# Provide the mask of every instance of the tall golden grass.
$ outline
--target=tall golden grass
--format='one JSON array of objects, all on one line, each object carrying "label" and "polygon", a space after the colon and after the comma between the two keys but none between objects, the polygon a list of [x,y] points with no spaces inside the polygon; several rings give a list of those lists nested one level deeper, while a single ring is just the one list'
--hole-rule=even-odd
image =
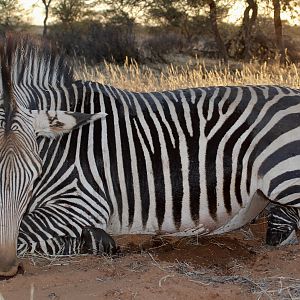
[{"label": "tall golden grass", "polygon": [[206,62],[200,59],[180,65],[154,65],[151,67],[128,61],[122,66],[109,63],[105,63],[97,67],[90,67],[85,64],[80,64],[76,70],[76,77],[79,79],[96,81],[105,84],[112,85],[119,88],[135,91],[148,91],[171,90],[181,88],[226,85],[263,85],[267,84],[285,86],[296,88],[300,88],[300,66],[293,64],[283,67],[278,63],[267,64],[269,63],[260,64],[256,62],[246,64],[240,63],[232,63],[228,67],[212,61]]}]

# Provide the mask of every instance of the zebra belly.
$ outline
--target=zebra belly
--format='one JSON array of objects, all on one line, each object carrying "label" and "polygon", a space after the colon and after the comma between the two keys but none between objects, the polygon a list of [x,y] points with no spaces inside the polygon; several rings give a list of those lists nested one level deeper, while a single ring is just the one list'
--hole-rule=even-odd
[{"label": "zebra belly", "polygon": [[215,221],[204,210],[200,217],[200,221],[196,226],[194,222],[184,222],[178,231],[175,226],[168,226],[160,230],[154,217],[153,219],[153,223],[149,222],[147,223],[147,227],[143,228],[137,224],[134,224],[130,227],[124,227],[119,230],[115,230],[113,218],[108,227],[108,232],[115,234],[157,234],[169,236],[187,236],[213,234],[220,234],[240,228],[251,221],[266,207],[269,202],[260,192],[256,192],[249,200],[244,203],[242,207],[237,204],[232,207],[232,213],[230,216],[227,212],[219,210]]},{"label": "zebra belly", "polygon": [[190,224],[191,225],[181,229],[181,231],[169,233],[164,234],[167,235],[182,237],[180,236],[207,235],[221,234],[232,231],[240,228],[250,222],[268,205],[269,201],[260,193],[255,193],[253,197],[246,202],[243,207],[233,207],[233,212],[230,217],[226,212],[220,212],[217,216],[217,221],[212,221],[212,219],[207,216],[202,218],[202,222],[198,225]]}]

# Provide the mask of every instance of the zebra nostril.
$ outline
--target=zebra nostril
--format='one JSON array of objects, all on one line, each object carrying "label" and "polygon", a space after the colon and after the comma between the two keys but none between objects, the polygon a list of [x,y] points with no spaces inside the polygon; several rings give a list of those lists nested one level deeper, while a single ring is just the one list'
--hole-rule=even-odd
[{"label": "zebra nostril", "polygon": [[23,275],[25,273],[25,269],[24,266],[22,262],[20,262],[19,261],[18,266],[17,274],[19,274]]}]

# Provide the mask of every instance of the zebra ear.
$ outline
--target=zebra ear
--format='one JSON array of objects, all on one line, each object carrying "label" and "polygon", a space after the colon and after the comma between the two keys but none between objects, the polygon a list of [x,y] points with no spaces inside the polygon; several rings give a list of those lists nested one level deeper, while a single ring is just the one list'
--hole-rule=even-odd
[{"label": "zebra ear", "polygon": [[32,110],[31,112],[34,118],[33,123],[35,131],[38,136],[42,136],[52,138],[54,138],[64,134],[72,131],[72,130],[99,119],[106,117],[107,114],[102,112],[93,114],[87,114],[83,113],[62,111],[47,110]]}]

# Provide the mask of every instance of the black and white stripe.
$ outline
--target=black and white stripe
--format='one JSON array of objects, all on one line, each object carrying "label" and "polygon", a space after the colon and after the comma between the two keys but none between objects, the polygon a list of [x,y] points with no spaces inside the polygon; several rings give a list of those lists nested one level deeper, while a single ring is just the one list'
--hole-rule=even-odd
[{"label": "black and white stripe", "polygon": [[[52,254],[77,253],[81,251],[96,253],[102,250],[112,253],[115,249],[114,243],[107,233],[157,233],[183,235],[222,233],[242,226],[256,216],[269,201],[281,205],[269,220],[269,233],[266,240],[270,244],[282,244],[290,237],[299,220],[300,188],[300,90],[274,86],[223,86],[148,93],[135,93],[92,82],[74,81],[71,69],[65,60],[46,49],[24,40],[14,46],[13,40],[8,40],[5,47],[0,46],[1,72],[0,88],[3,100],[0,109],[0,171],[0,203],[8,211],[18,212],[16,216],[1,215],[0,221],[9,229],[9,222],[13,222],[11,232],[15,235],[23,216],[19,233],[18,248],[20,253],[37,251]],[[5,145],[12,139],[6,138],[13,132],[18,142],[13,157],[7,154],[13,147]],[[7,238],[5,231],[0,231],[0,257],[5,255]],[[6,267],[14,264],[13,254],[11,261],[0,267],[0,272],[5,273]],[[39,175],[42,166],[41,176],[35,180],[33,190],[31,181]],[[108,114],[103,119],[100,112]]]},{"label": "black and white stripe", "polygon": [[[242,226],[261,211],[265,204],[261,205],[249,213],[250,202],[259,191],[271,201],[298,208],[299,204],[300,122],[300,91],[294,89],[272,86],[215,87],[170,91],[159,93],[134,93],[91,82],[76,82],[69,86],[61,84],[59,98],[67,100],[72,97],[75,111],[87,113],[107,112],[106,119],[86,126],[56,140],[39,139],[40,155],[43,161],[43,176],[36,182],[32,199],[22,223],[19,240],[28,244],[63,236],[80,239],[82,228],[87,226],[104,229],[113,234],[126,233],[165,233],[202,234],[227,231]],[[238,215],[239,222],[233,222]]]}]

